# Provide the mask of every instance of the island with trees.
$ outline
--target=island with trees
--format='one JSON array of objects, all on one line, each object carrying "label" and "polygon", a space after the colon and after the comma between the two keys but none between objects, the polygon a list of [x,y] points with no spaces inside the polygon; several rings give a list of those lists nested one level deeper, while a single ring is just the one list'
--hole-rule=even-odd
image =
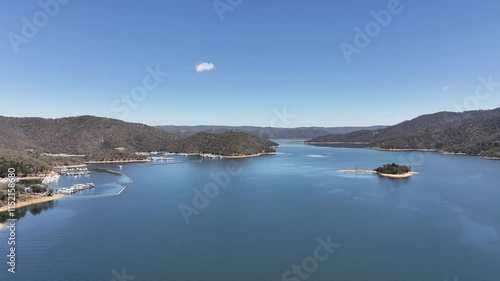
[{"label": "island with trees", "polygon": [[381,166],[372,170],[361,170],[357,169],[351,170],[341,170],[341,172],[350,173],[367,173],[376,174],[380,176],[392,178],[407,178],[419,173],[411,170],[410,166],[395,164],[397,163],[389,163]]},{"label": "island with trees", "polygon": [[376,173],[381,176],[397,178],[406,178],[418,173],[412,171],[410,166],[395,164],[397,163],[391,163],[389,164],[385,164],[375,169],[374,168],[375,174]]}]

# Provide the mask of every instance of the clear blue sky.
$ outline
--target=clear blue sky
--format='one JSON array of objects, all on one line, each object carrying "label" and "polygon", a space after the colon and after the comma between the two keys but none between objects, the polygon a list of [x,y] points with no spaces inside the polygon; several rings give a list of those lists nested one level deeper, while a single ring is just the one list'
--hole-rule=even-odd
[{"label": "clear blue sky", "polygon": [[[36,0],[3,0],[0,4],[0,79],[1,116],[35,116],[51,118],[80,115],[96,115],[155,125],[166,124],[184,125],[207,124],[233,125],[322,126],[393,124],[423,114],[446,110],[456,110],[455,104],[471,109],[492,109],[500,106],[500,85],[487,98],[484,88],[479,99],[475,94],[479,75],[500,82],[500,2],[492,0],[478,1],[447,0],[443,1],[417,0],[401,0],[398,14],[392,14],[390,22],[371,38],[371,42],[352,55],[350,64],[339,46],[343,42],[354,46],[355,26],[363,29],[374,18],[370,11],[388,10],[388,0],[344,1],[321,0],[315,1],[279,1],[245,0],[219,17],[212,0],[146,1],[124,1],[71,0],[48,17],[48,23],[44,23],[42,8]],[[122,95],[130,95],[134,87],[143,85],[148,65],[154,69],[157,65],[170,75],[149,90],[142,101],[133,100],[134,108],[121,101]],[[23,16],[33,23],[34,16],[40,26],[34,35],[23,29]],[[214,67],[211,71],[197,72],[194,67],[201,62],[211,63]],[[282,112],[284,107],[294,117],[284,122],[272,112]],[[220,3],[238,4],[237,0],[221,0]],[[156,81],[148,79],[150,87]]]}]

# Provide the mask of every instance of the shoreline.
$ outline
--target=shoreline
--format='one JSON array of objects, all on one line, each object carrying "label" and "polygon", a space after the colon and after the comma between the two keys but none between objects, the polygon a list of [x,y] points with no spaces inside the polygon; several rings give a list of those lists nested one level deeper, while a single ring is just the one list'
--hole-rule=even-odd
[{"label": "shoreline", "polygon": [[96,161],[88,161],[83,163],[88,164],[105,164],[122,163],[134,163],[145,162],[149,162],[152,160],[146,159],[130,159],[128,160],[114,160]]},{"label": "shoreline", "polygon": [[372,170],[368,170],[358,169],[360,170],[352,169],[347,169],[343,170],[340,170],[340,172],[349,173],[365,173],[376,174],[376,171]]},{"label": "shoreline", "polygon": [[489,160],[500,160],[500,157],[493,157],[485,156],[481,156],[481,158]]},{"label": "shoreline", "polygon": [[[367,147],[367,148],[376,150],[385,151],[414,151],[431,152],[439,152],[444,153],[437,149],[424,149],[410,148],[394,149],[375,147]],[[448,153],[451,154],[455,154],[453,153]]]},{"label": "shoreline", "polygon": [[[61,198],[65,196],[62,194],[55,194],[51,196],[44,196],[25,201],[17,202],[15,208],[17,209],[36,204],[43,203],[56,200]],[[0,213],[7,212],[8,210],[8,206],[4,206],[0,207]]]},{"label": "shoreline", "polygon": [[394,178],[408,178],[414,175],[419,174],[418,172],[407,172],[409,173],[401,174],[392,174],[376,173],[377,175],[385,177]]},{"label": "shoreline", "polygon": [[396,178],[408,178],[414,175],[421,174],[418,172],[413,172],[413,171],[403,174],[389,174],[379,173],[373,170],[363,170],[347,169],[345,170],[340,170],[340,172],[349,173],[364,173],[375,174],[383,177]]},{"label": "shoreline", "polygon": [[244,155],[240,155],[224,156],[225,158],[232,159],[248,158],[257,157],[264,155],[277,155],[277,152],[265,152],[261,153],[252,154]]},{"label": "shoreline", "polygon": [[77,164],[73,165],[66,165],[58,166],[54,167],[54,169],[73,168],[80,168],[87,167],[87,165],[85,164]]},{"label": "shoreline", "polygon": [[[410,151],[433,152],[437,152],[446,155],[451,155],[472,156],[481,157],[481,158],[489,160],[500,160],[500,157],[494,157],[477,155],[464,153],[462,152],[451,152],[443,150],[437,149],[431,149],[409,148],[399,148],[401,149],[393,148],[388,148],[374,147],[366,146],[364,148],[382,151],[391,151],[395,152],[400,151]],[[304,142],[304,144],[318,145],[339,144],[368,144],[370,143],[356,142]]]}]

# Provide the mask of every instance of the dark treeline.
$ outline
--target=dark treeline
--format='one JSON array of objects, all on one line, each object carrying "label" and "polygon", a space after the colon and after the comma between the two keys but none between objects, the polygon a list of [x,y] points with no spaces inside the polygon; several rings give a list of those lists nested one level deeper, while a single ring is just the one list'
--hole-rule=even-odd
[{"label": "dark treeline", "polygon": [[400,165],[393,163],[389,164],[385,164],[382,166],[375,169],[374,170],[379,173],[388,174],[405,174],[411,172],[411,168],[410,166]]}]

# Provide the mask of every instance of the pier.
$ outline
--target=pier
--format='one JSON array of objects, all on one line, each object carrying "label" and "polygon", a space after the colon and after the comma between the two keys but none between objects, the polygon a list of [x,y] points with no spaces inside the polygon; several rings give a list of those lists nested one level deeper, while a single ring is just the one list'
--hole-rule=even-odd
[{"label": "pier", "polygon": [[101,168],[96,168],[93,170],[100,172],[105,172],[114,174],[122,176],[126,178],[129,182],[133,182],[133,180],[126,175],[120,172],[112,170]]}]

